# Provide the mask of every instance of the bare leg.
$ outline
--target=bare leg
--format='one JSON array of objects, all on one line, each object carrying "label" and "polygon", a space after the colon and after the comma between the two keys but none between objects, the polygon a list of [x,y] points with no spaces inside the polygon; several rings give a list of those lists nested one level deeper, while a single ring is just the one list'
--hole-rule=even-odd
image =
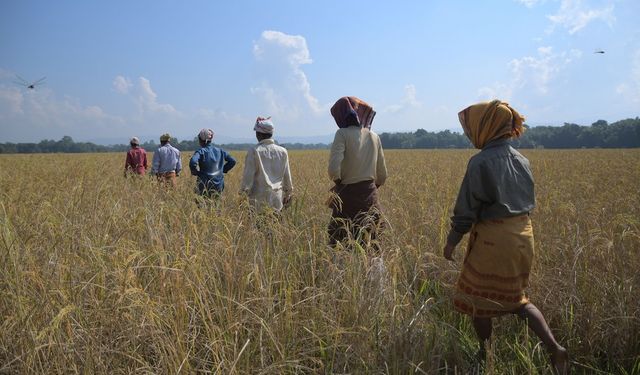
[{"label": "bare leg", "polygon": [[477,335],[480,344],[480,348],[478,354],[479,360],[485,360],[486,356],[486,345],[488,345],[492,334],[492,318],[473,318],[473,325]]},{"label": "bare leg", "polygon": [[544,317],[538,308],[530,302],[520,308],[516,313],[521,318],[526,321],[529,327],[540,339],[544,343],[551,355],[551,361],[557,374],[567,374],[569,369],[568,355],[567,350],[556,341]]}]

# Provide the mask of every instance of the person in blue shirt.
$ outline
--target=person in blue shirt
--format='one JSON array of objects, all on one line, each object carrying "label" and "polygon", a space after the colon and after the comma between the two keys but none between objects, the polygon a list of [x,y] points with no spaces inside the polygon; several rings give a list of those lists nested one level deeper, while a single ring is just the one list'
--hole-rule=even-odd
[{"label": "person in blue shirt", "polygon": [[194,152],[189,163],[191,174],[197,177],[196,182],[196,192],[201,196],[209,198],[216,197],[220,195],[224,189],[224,174],[231,170],[236,165],[236,160],[228,153],[220,148],[213,145],[212,141],[214,134],[213,129],[203,129],[199,132],[198,137],[201,148]]}]

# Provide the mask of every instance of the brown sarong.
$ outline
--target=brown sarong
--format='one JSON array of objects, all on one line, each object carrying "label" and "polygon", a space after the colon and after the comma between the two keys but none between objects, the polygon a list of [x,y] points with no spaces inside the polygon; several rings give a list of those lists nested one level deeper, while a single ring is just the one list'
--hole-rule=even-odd
[{"label": "brown sarong", "polygon": [[373,246],[376,251],[380,249],[377,243],[377,235],[381,228],[381,211],[378,201],[377,188],[373,180],[369,180],[347,185],[336,185],[332,190],[335,194],[334,198],[330,204],[332,211],[332,216],[328,227],[329,241],[329,246],[335,246],[339,242],[347,243],[350,239],[357,241],[362,247]]},{"label": "brown sarong", "polygon": [[475,224],[471,230],[466,257],[457,283],[454,304],[456,310],[474,317],[487,318],[514,312],[522,306],[529,302],[524,290],[527,286],[534,253],[534,242],[531,221],[528,214],[514,217],[483,221]]},{"label": "brown sarong", "polygon": [[177,187],[176,172],[172,171],[173,172],[159,173],[156,175],[158,180],[160,183],[169,187],[175,188]]}]

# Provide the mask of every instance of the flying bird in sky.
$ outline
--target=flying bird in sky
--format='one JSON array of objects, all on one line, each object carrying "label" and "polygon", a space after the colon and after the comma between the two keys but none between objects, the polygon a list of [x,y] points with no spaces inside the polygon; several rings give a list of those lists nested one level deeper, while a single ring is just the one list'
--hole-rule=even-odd
[{"label": "flying bird in sky", "polygon": [[593,52],[596,54],[603,54],[606,52],[603,50],[597,50]]},{"label": "flying bird in sky", "polygon": [[17,75],[16,74],[17,81],[13,82],[17,84],[25,87],[28,89],[33,90],[37,87],[44,84],[44,79],[45,81],[46,77],[43,77],[37,80],[32,82],[28,81],[21,77]]}]

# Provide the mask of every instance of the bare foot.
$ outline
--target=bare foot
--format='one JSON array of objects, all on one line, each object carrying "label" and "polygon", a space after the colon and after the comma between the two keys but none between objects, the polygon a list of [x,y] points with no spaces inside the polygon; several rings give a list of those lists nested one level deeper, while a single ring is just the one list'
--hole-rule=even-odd
[{"label": "bare foot", "polygon": [[561,375],[565,375],[569,374],[569,358],[567,350],[563,346],[559,346],[551,356],[551,362],[554,369],[555,373]]}]

